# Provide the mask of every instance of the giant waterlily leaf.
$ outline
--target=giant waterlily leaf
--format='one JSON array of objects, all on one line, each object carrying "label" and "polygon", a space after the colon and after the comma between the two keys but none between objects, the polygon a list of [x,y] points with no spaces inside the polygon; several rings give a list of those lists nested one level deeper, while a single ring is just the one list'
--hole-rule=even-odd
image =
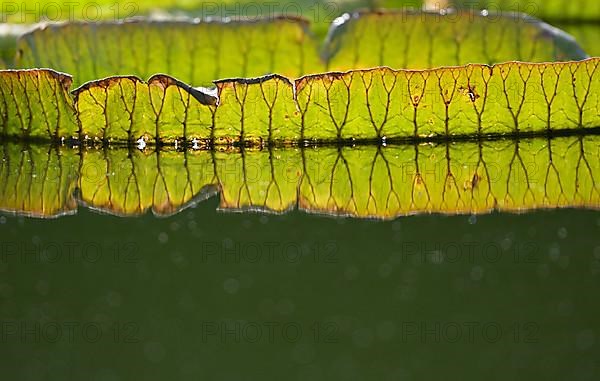
[{"label": "giant waterlily leaf", "polygon": [[593,0],[571,0],[567,1],[563,0],[448,0],[449,4],[456,7],[470,9],[487,9],[491,11],[512,11],[526,13],[541,18],[552,20],[600,20],[600,2]]},{"label": "giant waterlily leaf", "polygon": [[[18,38],[17,67],[47,67],[71,73],[77,85],[100,78],[117,75],[134,75],[145,79],[155,73],[166,73],[196,86],[208,86],[212,80],[235,77],[254,77],[273,73],[293,77],[324,71],[325,65],[317,53],[317,41],[309,36],[305,19],[279,17],[272,19],[256,19],[232,21],[205,21],[191,20],[169,21],[135,20],[127,22],[49,24],[40,27]],[[412,68],[419,69],[471,63],[495,63],[513,60],[537,62],[586,58],[585,54],[570,36],[537,20],[519,15],[488,15],[466,12],[444,14],[415,11],[389,11],[346,14],[335,21],[324,47],[324,58],[331,70],[350,70],[384,65],[396,68]]]},{"label": "giant waterlily leaf", "polygon": [[273,19],[256,19],[232,21],[159,21],[133,20],[125,22],[49,24],[23,35],[16,44],[19,51],[18,63],[19,67],[48,67],[73,74],[77,85],[93,80],[116,75],[135,75],[145,79],[155,73],[167,73],[197,86],[208,85],[216,78],[259,76],[275,72],[290,76],[298,76],[308,72],[322,71],[322,65],[315,53],[317,44],[307,35],[307,22],[297,18],[278,17]]},{"label": "giant waterlily leaf", "polygon": [[543,22],[521,14],[503,14],[463,12],[449,12],[442,14],[434,12],[384,11],[380,12],[360,12],[344,15],[336,21],[328,36],[324,54],[327,60],[329,70],[343,70],[384,66],[419,69],[474,63],[485,63],[489,64],[515,60],[533,62],[558,61],[572,59],[581,59],[587,57],[571,36]]},{"label": "giant waterlily leaf", "polygon": [[256,79],[216,80],[217,94],[194,88],[168,76],[157,75],[145,83],[134,77],[115,77],[87,84],[74,92],[78,124],[73,123],[66,92],[68,77],[47,71],[8,71],[0,73],[4,135],[52,139],[75,137],[82,140],[158,143],[226,143],[245,142],[292,143],[309,140],[319,141],[446,138],[491,135],[512,135],[542,133],[600,127],[600,80],[598,75],[599,57],[578,62],[536,64],[515,62],[492,66],[472,65],[417,71],[382,68],[306,76],[293,81],[277,75]]},{"label": "giant waterlily leaf", "polygon": [[210,139],[212,132],[212,116],[217,98],[194,89],[170,77],[159,75],[153,77],[146,83],[134,77],[114,77],[86,84],[76,92],[75,103],[78,113],[81,135],[90,139],[106,141],[131,141],[142,137],[147,141],[174,142],[177,138],[196,139]]},{"label": "giant waterlily leaf", "polygon": [[73,136],[77,131],[73,102],[69,92],[72,77],[49,70],[9,70],[0,72],[0,105],[2,120],[2,135],[7,136],[18,136],[24,138],[31,138],[66,137]]},{"label": "giant waterlily leaf", "polygon": [[[324,38],[332,21],[342,13],[361,8],[376,8],[378,3],[370,0],[305,0],[299,1],[257,2],[249,0],[209,2],[197,0],[163,0],[148,2],[115,2],[111,0],[89,1],[30,1],[4,2],[0,16],[0,54],[6,64],[4,68],[13,68],[16,38],[38,23],[75,21],[90,22],[102,22],[144,17],[156,19],[164,19],[181,17],[222,20],[239,17],[253,19],[265,18],[270,19],[277,16],[301,17],[311,21],[311,31],[320,41]],[[421,7],[421,0],[397,0],[395,6]]]},{"label": "giant waterlily leaf", "polygon": [[303,136],[310,138],[341,139],[355,138],[368,139],[386,137],[398,138],[407,137],[450,136],[480,134],[504,134],[595,127],[600,126],[600,82],[597,73],[600,60],[593,59],[581,62],[544,64],[512,63],[491,66],[477,65],[421,71],[396,71],[384,68],[304,77],[296,81],[297,102],[302,116]]},{"label": "giant waterlily leaf", "polygon": [[[184,99],[194,101],[196,118],[191,119],[205,128],[188,136],[183,128],[193,129],[181,122],[184,113],[170,113],[165,109],[164,113],[173,118],[169,124],[161,123],[160,112],[141,114],[153,116],[152,122],[142,123],[133,118],[121,118],[128,126],[123,131],[139,126],[148,128],[132,136],[163,137],[162,130],[172,131],[171,137],[207,139],[216,137],[233,141],[258,139],[291,141],[311,139],[323,140],[395,138],[484,134],[504,134],[600,126],[598,111],[600,83],[596,74],[600,60],[594,59],[580,63],[548,64],[504,64],[491,67],[479,65],[424,71],[394,71],[386,68],[372,70],[304,77],[296,81],[294,90],[291,83],[280,77],[268,77],[263,80],[251,81],[234,80],[217,82],[220,101],[212,127],[210,125],[214,107],[201,104],[177,87],[177,99],[182,103]],[[122,95],[123,83],[130,79],[118,79],[106,92],[116,100],[91,114],[125,115],[122,99],[133,99]],[[87,120],[94,123],[99,119],[80,117],[83,130],[90,136],[105,137],[105,130],[89,128]],[[136,104],[150,101],[149,92],[142,92],[134,97]],[[81,110],[86,104],[82,99],[88,94],[85,89],[78,93],[77,109]],[[161,93],[157,92],[152,110],[160,110],[163,103]],[[297,104],[292,99],[295,92]]]},{"label": "giant waterlily leaf", "polygon": [[416,213],[485,213],[493,210],[518,211],[541,208],[573,207],[596,208],[600,207],[600,186],[596,183],[600,173],[600,135],[512,140],[485,140],[423,145],[417,144],[378,146],[267,149],[218,152],[207,150],[190,150],[181,152],[170,150],[84,149],[79,160],[79,150],[26,148],[9,143],[2,152],[0,176],[4,185],[0,198],[2,209],[38,216],[54,216],[72,210],[77,202],[92,208],[119,215],[139,215],[150,210],[159,215],[171,214],[220,191],[220,208],[227,210],[262,210],[281,213],[296,207],[311,212],[373,218],[387,218]]},{"label": "giant waterlily leaf", "polygon": [[240,79],[216,81],[219,99],[219,107],[217,107],[214,123],[214,138],[227,142],[248,140],[283,141],[298,141],[301,137],[301,120],[297,111],[295,103],[289,101],[294,99],[294,84],[286,78],[276,75],[272,75],[261,78],[248,80]]},{"label": "giant waterlily leaf", "polygon": [[[77,2],[66,0],[27,0],[18,2],[4,2],[2,12],[2,22],[22,24],[26,23],[30,24],[42,21],[59,21],[74,20],[95,21],[123,19],[138,16],[156,15],[161,16],[167,14],[206,18],[226,18],[239,16],[255,18],[260,17],[272,17],[278,14],[307,18],[316,23],[329,23],[342,12],[347,10],[361,7],[380,6],[377,1],[355,0],[313,0],[266,2],[257,2],[250,0],[223,0],[212,2],[200,0],[154,0],[150,2],[123,2],[117,3],[112,0],[82,1]],[[396,0],[394,6],[402,6],[421,7],[422,0]]]}]

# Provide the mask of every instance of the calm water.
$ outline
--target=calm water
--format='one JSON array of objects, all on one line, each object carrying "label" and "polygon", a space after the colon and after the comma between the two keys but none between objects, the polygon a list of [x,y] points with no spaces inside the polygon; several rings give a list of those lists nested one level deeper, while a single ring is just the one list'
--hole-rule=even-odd
[{"label": "calm water", "polygon": [[581,210],[537,211],[521,215],[496,213],[474,217],[426,215],[399,218],[389,222],[320,216],[295,211],[281,216],[252,213],[219,212],[215,197],[165,219],[148,215],[124,218],[99,214],[80,207],[78,214],[51,220],[1,216],[0,315],[2,330],[0,353],[6,380],[77,380],[180,379],[249,380],[282,379],[300,380],[355,379],[411,380],[444,378],[456,374],[467,380],[498,379],[594,380],[599,378],[600,332],[598,325],[600,281],[600,217],[597,212]]},{"label": "calm water", "polygon": [[[0,213],[0,366],[5,380],[83,380],[106,381],[145,380],[413,380],[600,380],[600,212],[600,188],[595,184],[600,175],[600,136],[571,138],[489,142],[376,148],[230,152],[162,153],[157,155],[128,150],[74,150],[32,146],[2,145],[0,155],[0,209],[55,217],[65,212],[76,214],[47,219]],[[598,24],[562,24],[590,55],[598,55]],[[318,19],[313,31],[322,38],[332,16],[361,4],[357,1],[333,7],[335,2],[308,8]],[[301,206],[316,214],[294,210],[281,215],[232,211],[252,207],[283,212],[301,199],[311,201]],[[213,190],[216,182],[226,191],[170,216],[160,218],[147,211],[168,215]],[[384,220],[324,216],[332,192],[340,213],[390,219]],[[452,179],[459,198],[447,203],[441,194]],[[470,208],[530,211],[468,215]],[[412,216],[419,208],[465,214],[448,216],[426,213]],[[117,214],[144,214],[126,217],[104,214],[76,204],[82,203]],[[375,190],[376,209],[370,207],[364,190]],[[396,204],[385,206],[391,192],[400,190]],[[408,206],[413,190],[421,195],[419,203]],[[349,212],[349,198],[360,199],[360,206]],[[583,209],[551,209],[563,204],[580,205]],[[245,193],[248,175],[255,187]],[[165,189],[148,191],[162,180]],[[542,203],[552,210],[534,209]],[[127,185],[142,184],[139,191]],[[484,164],[492,171],[484,176]]]}]

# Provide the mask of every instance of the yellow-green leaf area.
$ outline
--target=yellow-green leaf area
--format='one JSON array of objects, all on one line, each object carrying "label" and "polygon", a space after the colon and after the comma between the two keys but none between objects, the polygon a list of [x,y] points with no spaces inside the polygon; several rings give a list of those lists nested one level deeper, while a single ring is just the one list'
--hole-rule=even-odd
[{"label": "yellow-green leaf area", "polygon": [[521,63],[509,63],[490,66],[480,65],[419,71],[395,70],[384,68],[335,73],[304,77],[296,81],[296,96],[303,123],[303,137],[328,140],[345,139],[368,139],[441,136],[447,137],[486,134],[513,134],[596,127],[600,125],[600,117],[597,111],[600,104],[600,81],[597,74],[600,60],[591,59],[580,62],[539,64]]},{"label": "yellow-green leaf area", "polygon": [[322,66],[316,53],[316,42],[309,37],[305,19],[279,17],[278,18],[229,21],[205,21],[193,20],[171,21],[132,20],[123,22],[50,24],[38,28],[20,37],[17,43],[18,56],[17,67],[48,67],[73,74],[75,86],[105,77],[120,75],[132,75],[143,78],[147,78],[157,73],[166,73],[194,86],[206,86],[216,79],[234,77],[255,77],[273,73],[294,77],[305,73],[322,71]]},{"label": "yellow-green leaf area", "polygon": [[217,142],[248,141],[263,141],[267,142],[280,141],[294,142],[300,140],[300,120],[297,116],[294,100],[294,92],[293,85],[289,79],[276,75],[272,75],[260,78],[248,80],[240,79],[217,81],[216,85],[218,89],[219,102],[214,121],[214,133],[213,137]]},{"label": "yellow-green leaf area", "polygon": [[586,55],[572,37],[549,25],[525,15],[461,11],[431,12],[390,10],[377,12],[360,12],[345,14],[336,20],[328,36],[323,54],[327,61],[328,70],[345,70],[387,66],[397,69],[421,69],[477,63],[491,64],[515,60],[533,62],[561,61],[575,59],[584,59]]},{"label": "yellow-green leaf area", "polygon": [[[81,138],[102,141],[130,142],[141,139],[145,142],[173,143],[177,139],[209,139],[211,135],[212,116],[216,99],[207,94],[201,93],[186,85],[170,77],[158,75],[153,77],[146,83],[135,77],[115,77],[89,83],[77,90],[75,103],[78,112]],[[193,94],[198,94],[199,100]]]},{"label": "yellow-green leaf area", "polygon": [[52,139],[64,137],[71,137],[77,135],[77,126],[75,118],[75,112],[69,90],[71,83],[71,77],[51,70],[6,70],[0,72],[0,114],[2,118],[2,135],[32,139]]}]

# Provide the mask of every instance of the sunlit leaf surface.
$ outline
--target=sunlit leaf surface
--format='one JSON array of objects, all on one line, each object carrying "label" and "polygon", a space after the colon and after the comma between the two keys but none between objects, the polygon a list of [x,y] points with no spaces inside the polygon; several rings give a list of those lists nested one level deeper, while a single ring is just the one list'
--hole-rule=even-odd
[{"label": "sunlit leaf surface", "polygon": [[491,67],[479,65],[423,71],[397,71],[382,69],[305,77],[296,81],[297,101],[302,115],[305,137],[331,137],[348,138],[454,136],[459,135],[516,133],[599,126],[598,111],[600,83],[596,74],[600,60],[593,59],[584,62],[543,64],[509,63]]},{"label": "sunlit leaf surface", "polygon": [[323,72],[326,66],[331,70],[351,70],[385,65],[396,69],[405,68],[420,69],[471,63],[490,64],[514,60],[540,62],[586,58],[585,54],[573,39],[559,30],[537,20],[521,15],[483,14],[467,12],[441,14],[418,11],[387,11],[346,14],[336,20],[324,44],[322,57],[319,56],[317,39],[311,37],[308,23],[305,19],[281,17],[232,21],[173,20],[169,21],[135,20],[124,22],[86,23],[82,22],[43,25],[21,36],[17,42],[17,66],[25,68],[47,67],[73,74],[75,85],[113,75],[134,75],[145,79],[156,73],[166,73],[194,86],[207,86],[214,80],[235,77],[255,77],[275,73],[290,77]]},{"label": "sunlit leaf surface", "polygon": [[[598,127],[600,123],[600,82],[598,74],[599,58],[577,62],[539,64],[509,63],[492,66],[477,65],[421,71],[395,70],[383,68],[308,76],[292,81],[276,75],[255,79],[216,80],[217,94],[193,88],[171,77],[158,74],[145,83],[133,77],[115,77],[89,83],[74,92],[74,107],[70,103],[67,92],[68,76],[47,71],[0,71],[0,85],[4,135],[44,139],[76,138],[83,141],[198,144],[267,143],[292,143],[309,140],[319,141],[446,138],[491,135],[519,135]],[[77,124],[73,122],[72,107],[77,111]]]},{"label": "sunlit leaf surface", "polygon": [[156,138],[164,142],[172,142],[177,138],[185,136],[191,139],[200,138],[209,139],[212,132],[212,116],[217,98],[194,89],[170,77],[159,75],[153,77],[146,83],[134,77],[115,77],[86,84],[75,93],[75,104],[78,114],[81,137],[109,141],[131,141],[142,137],[153,142]]},{"label": "sunlit leaf surface", "polygon": [[311,212],[367,218],[387,218],[418,213],[485,213],[493,210],[520,211],[542,208],[572,207],[595,208],[600,207],[600,188],[596,183],[600,174],[599,135],[544,139],[486,140],[436,144],[414,144],[383,146],[296,148],[230,151],[192,150],[183,151],[165,150],[90,149],[48,148],[10,144],[4,146],[0,172],[3,186],[0,198],[1,209],[36,216],[54,216],[74,209],[77,203],[118,215],[138,215],[149,210],[158,215],[171,214],[219,192],[220,207],[227,210],[261,210],[279,213],[298,208]]},{"label": "sunlit leaf surface", "polygon": [[48,67],[73,74],[76,86],[85,82],[115,75],[134,75],[145,78],[157,73],[166,73],[196,86],[210,85],[212,80],[223,78],[260,76],[270,73],[278,73],[289,76],[298,76],[306,73],[323,71],[317,52],[317,43],[309,37],[306,22],[298,18],[283,18],[254,19],[243,21],[157,21],[137,20],[126,22],[53,24],[41,27],[21,37],[17,43],[19,54],[17,62],[19,67]]},{"label": "sunlit leaf surface", "polygon": [[359,12],[345,15],[336,20],[325,45],[325,56],[328,61],[328,70],[343,70],[384,66],[395,68],[419,69],[475,63],[485,63],[489,64],[515,60],[531,62],[542,62],[586,58],[585,54],[571,37],[556,28],[525,15],[479,12],[459,12],[449,11],[443,15],[437,12],[403,11],[383,11],[379,12]]},{"label": "sunlit leaf surface", "polygon": [[69,91],[71,84],[71,78],[67,75],[48,70],[23,70],[17,71],[16,70],[0,71],[0,107],[2,119],[2,135],[7,136],[17,136],[23,138],[69,137],[75,135],[77,131],[73,101]]}]

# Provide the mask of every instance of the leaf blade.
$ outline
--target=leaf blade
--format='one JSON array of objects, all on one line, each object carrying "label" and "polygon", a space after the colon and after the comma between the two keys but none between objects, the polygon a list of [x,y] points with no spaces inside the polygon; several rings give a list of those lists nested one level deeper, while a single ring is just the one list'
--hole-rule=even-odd
[{"label": "leaf blade", "polygon": [[[349,140],[414,139],[451,139],[492,135],[512,136],[555,133],[565,130],[593,129],[600,126],[600,81],[599,74],[600,58],[592,58],[585,61],[541,64],[516,62],[494,65],[472,65],[416,71],[381,68],[305,76],[292,82],[283,76],[272,75],[257,79],[216,80],[218,94],[195,88],[169,76],[158,75],[145,82],[135,77],[115,77],[89,83],[74,91],[74,100],[69,97],[66,85],[60,74],[43,71],[0,71],[0,106],[3,112],[4,135],[53,140],[64,138],[86,141],[132,143],[141,139],[147,144],[200,143],[204,144],[269,143],[291,144],[305,141],[332,142]],[[54,103],[31,98],[26,89],[37,84],[39,75],[47,76],[42,80],[43,87],[58,100]],[[25,83],[15,87],[12,78],[26,77]],[[39,112],[29,112],[29,106],[47,106]],[[18,99],[12,96],[15,88],[20,91]]]},{"label": "leaf blade", "polygon": [[323,66],[317,59],[315,42],[309,38],[306,21],[298,18],[277,17],[272,19],[241,20],[224,22],[216,21],[165,21],[139,20],[97,23],[75,23],[45,25],[21,36],[17,42],[17,48],[20,52],[17,67],[51,67],[57,70],[73,73],[77,85],[102,78],[119,75],[130,75],[147,78],[156,73],[167,73],[197,86],[209,86],[212,80],[220,78],[258,76],[276,72],[289,76],[297,76],[307,72],[322,71]]},{"label": "leaf blade", "polygon": [[437,12],[384,10],[377,12],[357,12],[341,16],[334,24],[327,37],[323,54],[326,59],[328,71],[336,71],[387,66],[398,69],[424,69],[445,66],[457,66],[473,63],[493,64],[509,61],[546,62],[585,59],[586,55],[571,36],[545,23],[526,15],[486,12],[457,11]]}]

